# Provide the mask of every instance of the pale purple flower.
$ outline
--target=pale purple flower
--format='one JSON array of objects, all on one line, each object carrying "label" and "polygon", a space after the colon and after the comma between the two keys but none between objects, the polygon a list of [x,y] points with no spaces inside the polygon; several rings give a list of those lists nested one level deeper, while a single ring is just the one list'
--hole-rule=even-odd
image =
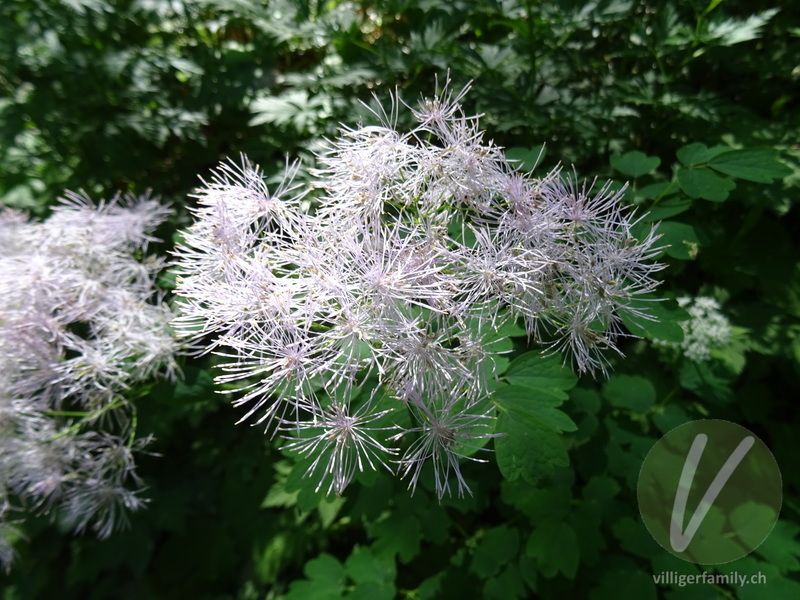
[{"label": "pale purple flower", "polygon": [[374,432],[394,428],[369,426],[391,411],[369,412],[370,403],[368,402],[351,415],[347,404],[336,403],[324,408],[312,407],[313,418],[295,424],[295,437],[288,437],[290,441],[283,447],[306,456],[316,456],[308,470],[306,475],[317,475],[320,479],[317,491],[330,476],[327,493],[333,491],[340,496],[357,472],[363,472],[367,466],[374,471],[378,464],[389,470],[387,459],[396,453],[393,449],[385,446],[375,438]]},{"label": "pale purple flower", "polygon": [[[395,435],[393,439],[399,439],[408,434],[414,434],[415,438],[399,461],[399,473],[402,478],[409,478],[409,488],[414,490],[417,486],[422,468],[428,463],[432,465],[435,489],[439,498],[450,492],[450,478],[455,478],[458,496],[463,496],[465,492],[470,493],[470,488],[460,471],[460,459],[464,458],[478,462],[487,462],[466,452],[470,450],[479,451],[484,449],[482,445],[476,445],[480,439],[496,437],[503,434],[493,433],[493,415],[489,412],[472,412],[480,403],[465,404],[457,401],[445,402],[443,406],[431,405],[420,399],[412,405],[419,425]],[[487,402],[486,409],[492,410]]]},{"label": "pale purple flower", "polygon": [[[450,490],[449,478],[455,478],[459,494],[469,489],[457,465],[466,448],[494,435],[492,405],[486,401],[496,358],[491,343],[500,327],[512,320],[524,324],[530,339],[564,355],[581,372],[606,371],[606,353],[616,353],[623,311],[647,318],[646,312],[629,308],[631,299],[654,290],[658,236],[651,230],[638,241],[631,234],[636,221],[617,190],[580,183],[556,169],[540,178],[516,170],[499,147],[485,141],[478,117],[463,114],[460,103],[467,89],[455,94],[447,84],[413,111],[419,125],[404,133],[397,128],[397,113],[404,104],[395,94],[388,113],[381,107],[373,111],[380,124],[343,128],[318,157],[319,168],[308,171],[309,187],[293,185],[297,165],[273,194],[265,187],[261,173],[246,161],[225,165],[195,195],[201,203],[178,251],[179,274],[177,290],[181,312],[175,326],[203,352],[213,351],[226,359],[219,383],[243,382],[235,404],[248,406],[245,416],[273,431],[296,432],[288,446],[316,459],[307,473],[328,481],[328,489],[340,494],[357,470],[374,467],[387,452],[399,452],[398,472],[416,486],[424,464],[433,464],[434,486],[440,496]],[[377,409],[352,402],[360,387],[373,378],[399,411],[409,410],[415,423],[389,440],[401,446],[393,449],[367,435]]]},{"label": "pale purple flower", "polygon": [[142,505],[136,495],[143,485],[133,472],[133,453],[142,447],[131,429],[132,408],[124,394],[131,384],[161,373],[171,376],[176,372],[175,354],[180,350],[169,323],[174,315],[155,288],[155,279],[165,262],[158,258],[137,259],[135,255],[145,252],[155,228],[170,212],[151,197],[118,197],[95,204],[84,194],[67,193],[48,219],[38,223],[12,211],[0,211],[0,239],[4,249],[0,261],[0,290],[4,303],[0,319],[0,465],[0,563],[10,560],[1,531],[9,531],[5,499],[11,491],[27,510],[52,515],[78,530],[92,527],[103,537],[124,520],[124,512]]}]

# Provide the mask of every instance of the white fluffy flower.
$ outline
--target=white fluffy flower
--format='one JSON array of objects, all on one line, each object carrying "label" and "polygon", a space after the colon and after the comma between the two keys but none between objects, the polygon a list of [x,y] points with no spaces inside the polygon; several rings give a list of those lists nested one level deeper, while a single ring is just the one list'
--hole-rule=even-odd
[{"label": "white fluffy flower", "polygon": [[697,362],[702,362],[710,359],[712,350],[721,348],[729,343],[731,336],[731,324],[721,311],[721,307],[715,299],[709,297],[699,296],[694,298],[688,297],[682,297],[677,299],[679,305],[687,310],[691,318],[681,323],[684,333],[684,339],[678,346],[687,359]]},{"label": "white fluffy flower", "polygon": [[[182,312],[175,325],[202,351],[215,351],[228,359],[219,382],[241,381],[243,395],[235,402],[249,405],[248,415],[276,430],[297,433],[287,446],[311,454],[332,447],[331,464],[320,472],[334,477],[330,488],[339,494],[359,467],[390,462],[395,454],[378,432],[365,427],[373,415],[356,393],[369,377],[378,378],[399,411],[409,411],[416,424],[391,438],[398,443],[414,438],[398,460],[398,473],[409,476],[414,487],[424,464],[432,464],[438,495],[449,490],[448,476],[455,476],[459,493],[469,489],[457,469],[464,442],[493,436],[487,377],[493,363],[486,341],[508,320],[522,320],[530,337],[564,351],[580,372],[605,370],[604,351],[616,351],[616,340],[622,333],[620,316],[634,296],[653,291],[657,235],[651,232],[638,242],[630,231],[636,222],[621,204],[621,191],[581,184],[556,170],[539,179],[516,171],[498,147],[484,141],[477,117],[464,116],[459,103],[466,90],[455,95],[446,87],[414,112],[419,126],[403,133],[384,112],[381,125],[345,129],[319,157],[320,169],[311,171],[314,211],[303,211],[306,190],[292,183],[293,169],[276,192],[269,193],[258,170],[243,159],[240,166],[224,165],[196,195],[200,203],[179,254],[178,292]],[[357,462],[343,454],[345,448],[361,448],[370,460]],[[403,103],[392,97],[392,116]],[[323,431],[309,439],[308,430]]]},{"label": "white fluffy flower", "polygon": [[153,230],[170,212],[152,198],[119,198],[94,205],[85,195],[68,193],[49,218],[37,223],[13,211],[0,211],[0,293],[4,302],[0,317],[0,550],[0,562],[9,563],[11,556],[1,536],[11,528],[1,521],[11,513],[7,501],[11,493],[26,508],[45,513],[52,511],[78,531],[91,527],[103,538],[124,520],[124,513],[143,503],[136,495],[141,483],[134,474],[132,452],[141,447],[128,423],[133,407],[125,400],[124,391],[134,382],[146,379],[159,371],[171,375],[176,368],[174,356],[178,346],[169,325],[174,313],[161,302],[153,281],[164,263],[155,259],[138,260],[133,256],[146,250]]}]

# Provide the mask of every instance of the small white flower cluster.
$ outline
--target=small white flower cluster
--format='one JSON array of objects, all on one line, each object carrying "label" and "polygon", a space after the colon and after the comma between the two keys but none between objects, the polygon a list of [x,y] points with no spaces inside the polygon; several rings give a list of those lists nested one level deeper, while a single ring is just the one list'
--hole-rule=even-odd
[{"label": "small white flower cluster", "polygon": [[688,297],[681,297],[677,299],[678,304],[687,310],[691,318],[681,323],[684,333],[684,340],[679,344],[673,343],[659,342],[660,345],[676,348],[681,350],[685,357],[694,362],[702,362],[710,359],[712,350],[721,348],[728,344],[731,338],[731,328],[729,320],[722,314],[720,305],[714,298],[699,296],[694,298]]},{"label": "small white flower cluster", "polygon": [[9,565],[12,559],[13,511],[22,508],[45,514],[53,510],[66,525],[79,532],[89,527],[105,538],[125,517],[125,511],[141,506],[141,482],[134,470],[134,455],[148,440],[135,438],[134,409],[123,395],[131,383],[147,379],[160,370],[171,376],[175,369],[174,355],[178,347],[169,324],[174,314],[155,291],[154,278],[164,265],[158,258],[136,259],[153,239],[151,233],[170,211],[151,198],[118,198],[95,206],[86,196],[69,193],[44,222],[29,221],[25,214],[10,210],[0,211],[0,295],[4,299],[0,317],[0,544],[0,564]]},{"label": "small white flower cluster", "polygon": [[[502,324],[520,319],[530,337],[567,353],[579,371],[605,370],[603,350],[616,350],[615,339],[622,333],[619,314],[634,296],[653,290],[657,236],[652,230],[639,242],[630,231],[635,222],[608,185],[595,190],[556,170],[539,180],[515,170],[498,147],[485,142],[476,117],[464,116],[459,103],[465,91],[455,96],[446,89],[413,111],[419,126],[404,134],[394,126],[402,101],[393,96],[390,115],[380,110],[381,125],[344,130],[319,158],[323,168],[309,173],[319,194],[312,200],[295,180],[296,166],[272,194],[259,171],[243,158],[241,166],[224,164],[196,195],[200,204],[178,254],[180,309],[177,329],[194,339],[201,351],[213,351],[228,359],[218,383],[241,382],[237,405],[250,404],[249,416],[289,438],[288,447],[315,459],[308,470],[338,494],[363,469],[396,462],[398,473],[416,487],[423,464],[432,463],[438,496],[449,491],[451,476],[456,478],[459,494],[469,490],[459,468],[459,457],[473,454],[480,438],[493,437],[492,405],[487,400],[494,362],[491,341]],[[369,378],[380,380],[379,392],[362,393]],[[389,438],[380,432],[388,428],[400,430]]]}]

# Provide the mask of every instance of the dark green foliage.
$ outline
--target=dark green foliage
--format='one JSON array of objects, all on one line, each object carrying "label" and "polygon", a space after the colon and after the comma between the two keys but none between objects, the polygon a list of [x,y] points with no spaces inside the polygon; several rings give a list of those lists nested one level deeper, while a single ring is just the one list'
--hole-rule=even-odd
[{"label": "dark green foliage", "polygon": [[[5,0],[0,7],[0,201],[41,214],[65,188],[83,188],[100,195],[151,188],[178,208],[166,240],[185,222],[188,193],[218,160],[244,152],[274,175],[288,156],[309,160],[323,137],[367,114],[360,103],[398,88],[410,104],[442,83],[449,68],[455,90],[473,79],[467,109],[485,113],[484,128],[525,167],[534,167],[545,143],[544,166],[575,164],[578,174],[615,178],[646,224],[660,222],[664,282],[659,298],[635,300],[621,319],[632,334],[607,381],[577,380],[557,356],[545,358],[511,328],[496,347],[511,351],[497,362],[502,375],[492,399],[499,415],[493,454],[478,452],[489,464],[464,461],[473,497],[435,499],[432,473],[424,471],[414,497],[394,478],[364,473],[342,498],[325,498],[304,475],[307,465],[280,451],[281,439],[233,422],[242,415],[214,390],[209,357],[186,361],[182,383],[159,383],[140,391],[138,430],[157,437],[139,470],[149,486],[150,508],[132,515],[132,528],[105,541],[61,535],[45,518],[28,522],[13,572],[0,577],[0,598],[335,599],[529,598],[778,600],[800,598],[800,459],[797,430],[800,425],[800,261],[797,199],[800,194],[800,66],[800,11],[792,2],[605,0],[554,2],[396,0],[363,2],[219,0]],[[681,561],[660,548],[641,523],[636,502],[636,480],[644,457],[661,434],[684,422],[702,418],[728,419],[750,428],[772,449],[783,475],[784,506],[777,527],[757,551],[729,565],[702,567]],[[691,361],[678,351],[688,314],[674,299],[684,296],[714,296],[732,325],[731,339],[705,362]],[[667,571],[685,575],[732,572],[765,574],[767,584],[744,586],[655,584],[652,575]],[[643,307],[657,322],[634,316]]]}]

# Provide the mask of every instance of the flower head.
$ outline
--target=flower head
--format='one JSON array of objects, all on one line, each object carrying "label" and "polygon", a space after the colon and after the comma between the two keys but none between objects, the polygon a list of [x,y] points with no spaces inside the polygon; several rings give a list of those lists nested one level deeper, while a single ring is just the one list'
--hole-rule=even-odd
[{"label": "flower head", "polygon": [[679,349],[687,359],[696,362],[708,361],[712,355],[712,351],[725,347],[730,341],[732,334],[731,324],[726,316],[722,313],[720,304],[713,298],[703,296],[691,297],[685,296],[677,299],[679,305],[687,310],[690,318],[681,323],[685,337],[681,343],[671,343],[664,341],[657,341],[658,345]]},{"label": "flower head", "polygon": [[[273,195],[264,187],[262,174],[245,160],[238,166],[225,165],[195,196],[201,201],[178,255],[180,274],[177,288],[182,312],[175,325],[202,350],[215,352],[227,358],[219,382],[243,381],[238,403],[249,407],[245,416],[267,424],[272,431],[294,431],[298,436],[286,446],[316,458],[307,473],[331,478],[327,488],[339,494],[357,469],[374,467],[391,449],[387,443],[408,444],[398,460],[398,470],[415,488],[424,464],[432,463],[437,494],[447,493],[454,477],[460,494],[469,489],[457,465],[474,440],[493,436],[491,404],[480,404],[488,395],[493,359],[489,341],[506,322],[520,320],[531,339],[566,353],[580,373],[607,369],[606,353],[617,351],[617,340],[624,334],[619,313],[629,309],[630,299],[655,288],[655,232],[638,241],[631,233],[636,219],[622,204],[622,191],[580,183],[557,169],[541,178],[518,172],[497,146],[484,140],[477,116],[464,115],[460,102],[468,89],[454,94],[449,81],[412,111],[418,122],[410,131],[397,130],[397,112],[404,103],[394,94],[389,111],[375,110],[379,124],[344,128],[318,157],[320,168],[311,170],[310,210],[297,200],[305,193],[292,184],[293,171]],[[370,377],[398,404],[386,419],[409,412],[413,422],[386,442],[373,442],[365,425],[377,418],[371,403],[355,408],[351,399]]]},{"label": "flower head", "polygon": [[333,404],[324,408],[312,407],[313,417],[296,425],[295,436],[283,447],[306,456],[316,456],[308,469],[307,475],[315,475],[321,470],[320,481],[317,487],[317,491],[330,476],[328,492],[333,491],[340,496],[357,472],[363,472],[367,466],[374,471],[377,464],[389,470],[386,459],[396,452],[392,449],[387,447],[375,438],[374,432],[394,428],[390,426],[378,427],[368,425],[389,413],[391,409],[375,412],[369,412],[369,402],[351,415],[347,404]]},{"label": "flower head", "polygon": [[4,250],[0,260],[0,292],[4,303],[0,318],[0,541],[0,563],[10,560],[4,535],[12,526],[4,521],[9,512],[6,500],[10,492],[31,511],[57,514],[63,522],[79,531],[91,526],[103,537],[124,521],[124,512],[142,505],[136,494],[142,485],[133,469],[133,453],[143,447],[145,439],[136,441],[132,423],[133,408],[124,393],[134,383],[162,372],[171,377],[176,371],[175,354],[180,350],[169,323],[174,315],[157,290],[154,281],[164,262],[153,258],[136,259],[154,239],[152,232],[170,211],[149,196],[121,197],[95,204],[84,194],[68,193],[46,221],[36,222],[12,211],[0,211],[0,236]]}]

